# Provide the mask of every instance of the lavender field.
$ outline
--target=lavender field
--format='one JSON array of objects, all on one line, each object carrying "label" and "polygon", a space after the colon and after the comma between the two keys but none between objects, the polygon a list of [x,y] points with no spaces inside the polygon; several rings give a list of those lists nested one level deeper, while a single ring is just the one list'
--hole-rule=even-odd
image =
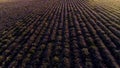
[{"label": "lavender field", "polygon": [[99,0],[26,0],[22,1],[18,0],[12,0],[9,2],[1,2],[0,5],[0,68],[120,68],[120,4],[119,6],[120,2],[119,0],[108,0],[110,1],[104,0],[105,1]]}]

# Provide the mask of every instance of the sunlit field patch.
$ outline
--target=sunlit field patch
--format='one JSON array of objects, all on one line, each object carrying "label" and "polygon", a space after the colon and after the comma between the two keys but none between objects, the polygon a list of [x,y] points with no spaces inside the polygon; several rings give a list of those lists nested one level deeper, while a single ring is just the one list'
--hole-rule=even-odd
[{"label": "sunlit field patch", "polygon": [[112,7],[116,8],[120,8],[120,0],[90,0],[90,3],[94,5],[99,5]]},{"label": "sunlit field patch", "polygon": [[101,6],[112,12],[114,12],[114,11],[118,13],[120,13],[120,0],[89,0],[90,4],[94,6],[94,7],[99,6]]}]

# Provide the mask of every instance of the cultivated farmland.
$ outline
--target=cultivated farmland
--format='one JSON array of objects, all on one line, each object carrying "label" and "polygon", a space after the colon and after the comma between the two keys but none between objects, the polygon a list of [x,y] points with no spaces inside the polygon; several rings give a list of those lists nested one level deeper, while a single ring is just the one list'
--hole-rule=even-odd
[{"label": "cultivated farmland", "polygon": [[[99,2],[95,3],[95,0],[42,0],[34,0],[27,2],[28,1],[22,2],[14,2],[5,4],[1,4],[6,5],[8,10],[5,9],[5,6],[3,6],[2,10],[0,10],[1,11],[8,13],[2,20],[4,20],[8,22],[8,26],[6,26],[1,28],[0,39],[0,67],[3,68],[120,68],[120,12],[120,7],[119,6],[115,7],[104,4],[100,5],[101,2]],[[5,26],[7,22],[4,22],[0,21],[1,24],[2,22]],[[4,15],[4,13],[1,13],[1,19]],[[9,7],[10,4],[13,7]],[[13,23],[9,23],[10,20]],[[15,5],[12,4],[14,3]]]}]

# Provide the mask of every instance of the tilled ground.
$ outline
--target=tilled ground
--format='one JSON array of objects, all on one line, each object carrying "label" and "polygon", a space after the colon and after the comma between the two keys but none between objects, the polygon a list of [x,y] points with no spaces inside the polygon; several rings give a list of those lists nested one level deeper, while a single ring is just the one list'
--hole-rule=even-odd
[{"label": "tilled ground", "polygon": [[[87,0],[44,0],[47,2],[49,1],[50,4],[46,4],[45,6],[35,9],[34,12],[30,13],[30,14],[25,16],[21,19],[19,20],[9,28],[4,30],[0,36],[0,66],[3,68],[55,68],[120,68],[120,15],[116,13],[119,11],[117,11],[112,13],[110,7],[109,10],[100,6],[93,7]],[[37,6],[40,6],[44,4],[41,4]]]}]

